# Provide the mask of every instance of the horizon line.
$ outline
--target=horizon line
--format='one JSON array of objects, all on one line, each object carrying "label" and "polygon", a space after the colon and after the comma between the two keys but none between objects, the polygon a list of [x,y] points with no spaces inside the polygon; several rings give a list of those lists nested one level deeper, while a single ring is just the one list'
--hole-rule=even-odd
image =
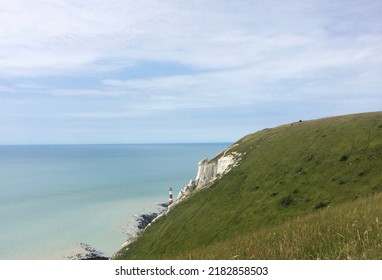
[{"label": "horizon line", "polygon": [[81,146],[100,145],[183,145],[188,144],[186,145],[199,144],[232,144],[235,142],[231,141],[215,141],[211,142],[208,141],[204,142],[154,142],[132,143],[35,143],[13,144],[0,144],[0,146]]}]

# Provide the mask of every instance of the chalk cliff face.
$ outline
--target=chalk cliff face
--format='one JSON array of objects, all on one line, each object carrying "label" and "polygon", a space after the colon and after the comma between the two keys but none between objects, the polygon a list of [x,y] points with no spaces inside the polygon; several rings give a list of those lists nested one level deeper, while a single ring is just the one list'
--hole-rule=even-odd
[{"label": "chalk cliff face", "polygon": [[197,181],[197,188],[199,188],[205,185],[215,179],[217,174],[217,163],[215,162],[209,162],[207,158],[205,158],[198,163],[198,172],[195,181]]},{"label": "chalk cliff face", "polygon": [[191,180],[188,185],[181,190],[175,203],[176,204],[188,197],[192,193],[196,190],[200,189],[207,186],[215,180],[231,170],[235,166],[237,165],[240,160],[240,154],[235,152],[229,152],[228,148],[218,160],[210,161],[206,158],[202,160],[198,163],[198,172],[195,180]]}]

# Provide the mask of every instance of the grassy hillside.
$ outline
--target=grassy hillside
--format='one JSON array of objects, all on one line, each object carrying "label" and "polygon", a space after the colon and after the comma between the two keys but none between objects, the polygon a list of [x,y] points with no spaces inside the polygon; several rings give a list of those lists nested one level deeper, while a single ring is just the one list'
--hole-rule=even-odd
[{"label": "grassy hillside", "polygon": [[382,194],[359,199],[355,201],[342,203],[335,206],[326,208],[304,216],[292,219],[282,224],[263,228],[252,232],[238,235],[232,238],[186,252],[181,253],[174,258],[181,259],[358,259],[382,259]]},{"label": "grassy hillside", "polygon": [[[207,189],[201,190],[186,201],[180,204],[165,217],[161,218],[143,233],[138,240],[129,246],[129,250],[122,249],[118,254],[118,258],[142,259],[181,258],[208,256],[209,248],[241,240],[245,240],[244,236],[249,236],[273,228],[281,227],[286,223],[305,216],[342,203],[354,201],[382,191],[382,113],[378,112],[299,122],[257,132],[241,139],[233,149],[243,154],[241,163]],[[228,258],[233,256],[223,254],[212,258]],[[240,258],[249,258],[253,255],[238,254]],[[266,254],[255,258],[267,258]],[[307,254],[300,257],[316,256]],[[243,246],[250,247],[251,242]]]}]

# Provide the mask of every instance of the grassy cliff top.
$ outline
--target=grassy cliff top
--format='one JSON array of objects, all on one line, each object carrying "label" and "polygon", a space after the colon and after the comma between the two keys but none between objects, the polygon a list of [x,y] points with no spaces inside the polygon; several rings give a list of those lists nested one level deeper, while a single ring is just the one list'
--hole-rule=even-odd
[{"label": "grassy cliff top", "polygon": [[[158,220],[141,235],[128,249],[122,248],[115,257],[125,259],[160,259],[183,258],[207,258],[209,250],[221,244],[221,252],[229,243],[250,240],[244,236],[253,236],[270,228],[274,228],[297,219],[343,203],[351,203],[360,199],[369,197],[382,191],[382,112],[376,112],[292,123],[274,128],[265,129],[242,138],[230,149],[243,154],[240,164],[208,188],[198,192],[189,199],[175,207],[168,215]],[[229,258],[226,254],[209,256],[213,258]],[[238,253],[239,258],[251,258],[248,254]],[[251,244],[244,244],[242,248],[249,248]],[[382,221],[382,217],[375,217]]]}]

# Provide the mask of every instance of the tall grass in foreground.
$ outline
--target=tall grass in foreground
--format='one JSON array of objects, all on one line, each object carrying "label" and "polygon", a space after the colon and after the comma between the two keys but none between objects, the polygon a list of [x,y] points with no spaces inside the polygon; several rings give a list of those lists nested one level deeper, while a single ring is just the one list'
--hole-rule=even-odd
[{"label": "tall grass in foreground", "polygon": [[303,217],[295,219],[280,225],[264,228],[251,233],[237,236],[231,239],[216,243],[206,247],[197,249],[185,254],[173,256],[180,259],[382,259],[382,193],[374,196],[357,200],[357,201],[344,203],[333,207],[329,207]]}]

